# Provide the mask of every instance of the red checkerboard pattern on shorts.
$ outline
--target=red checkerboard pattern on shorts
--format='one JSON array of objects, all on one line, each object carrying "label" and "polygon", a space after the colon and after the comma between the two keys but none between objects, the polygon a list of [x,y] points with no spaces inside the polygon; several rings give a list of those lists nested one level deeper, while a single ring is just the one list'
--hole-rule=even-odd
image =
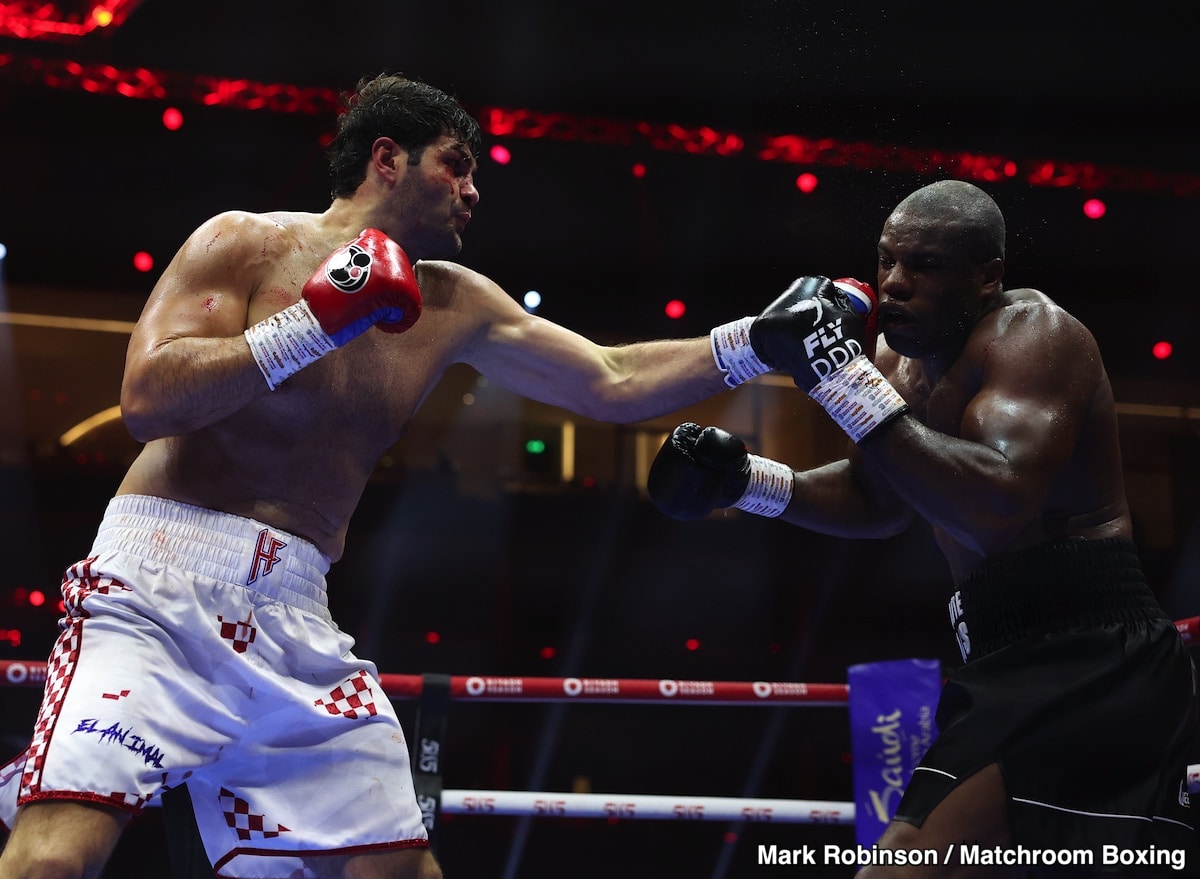
[{"label": "red checkerboard pattern on shorts", "polygon": [[225,620],[221,615],[217,616],[220,627],[220,634],[223,639],[231,641],[234,650],[238,653],[245,653],[248,648],[255,640],[258,629],[250,623],[253,615],[251,611],[244,621],[238,620],[231,622]]},{"label": "red checkerboard pattern on shorts", "polygon": [[272,824],[269,828],[265,816],[251,813],[249,803],[223,787],[220,792],[220,801],[225,819],[229,827],[235,830],[239,839],[246,841],[256,837],[268,839],[277,837],[291,830],[283,825]]},{"label": "red checkerboard pattern on shorts", "polygon": [[[83,632],[83,623],[90,615],[83,607],[84,600],[91,594],[108,594],[112,588],[130,590],[127,585],[110,577],[96,577],[90,569],[95,558],[89,558],[70,567],[63,578],[62,589],[67,615],[60,622],[61,630],[47,665],[45,693],[37,719],[31,743],[26,752],[20,795],[21,799],[40,792],[46,752],[78,661]],[[146,799],[133,794],[112,791],[106,799],[114,804],[140,808]]]},{"label": "red checkerboard pattern on shorts", "polygon": [[352,719],[368,716],[374,716],[377,712],[370,683],[365,670],[361,670],[356,674],[331,691],[324,699],[314,700],[314,705],[323,707],[332,715],[339,715]]}]

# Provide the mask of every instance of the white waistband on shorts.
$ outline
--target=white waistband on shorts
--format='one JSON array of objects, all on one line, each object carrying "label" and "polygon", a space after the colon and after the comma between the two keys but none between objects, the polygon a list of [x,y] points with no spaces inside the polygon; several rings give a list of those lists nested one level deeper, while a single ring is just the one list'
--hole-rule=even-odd
[{"label": "white waistband on shorts", "polygon": [[328,616],[325,576],[330,566],[329,558],[308,541],[255,520],[162,498],[142,495],[117,495],[110,500],[92,549],[93,554],[108,550],[128,552],[146,560],[172,566],[229,583],[238,584],[303,610]]}]

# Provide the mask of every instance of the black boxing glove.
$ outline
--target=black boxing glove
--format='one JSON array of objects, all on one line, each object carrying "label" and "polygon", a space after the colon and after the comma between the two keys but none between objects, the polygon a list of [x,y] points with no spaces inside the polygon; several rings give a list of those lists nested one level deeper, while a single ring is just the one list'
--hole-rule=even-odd
[{"label": "black boxing glove", "polygon": [[755,359],[765,366],[787,372],[801,389],[818,401],[856,444],[872,431],[905,412],[909,406],[869,359],[875,345],[875,293],[868,284],[847,277],[834,281],[814,275],[797,279],[779,298],[745,326],[745,344]]},{"label": "black boxing glove", "polygon": [[[799,361],[795,353],[807,347],[827,342],[834,351],[823,358],[834,368],[834,356],[841,366],[855,353],[873,354],[876,319],[874,310],[875,294],[868,284],[845,277],[832,282],[826,277],[810,276],[796,279],[781,296],[757,317],[746,317],[714,328],[710,333],[712,352],[717,365],[725,375],[725,384],[732,388],[754,377],[776,369],[791,373]],[[830,306],[851,315],[853,345],[837,346],[841,336],[818,335],[817,331],[826,321],[826,315],[816,297],[822,297]],[[840,332],[841,324],[836,322],[832,330]]]},{"label": "black boxing glove", "polygon": [[841,279],[836,282],[821,276],[810,276],[797,279],[751,323],[748,334],[750,343],[757,357],[772,368],[788,373],[799,387],[807,392],[835,371],[866,351],[868,319],[874,311],[875,297],[869,285],[849,279]]},{"label": "black boxing glove", "polygon": [[684,520],[700,519],[717,508],[733,507],[759,515],[777,517],[785,510],[791,498],[794,474],[790,467],[749,453],[741,439],[717,427],[703,427],[691,422],[679,425],[663,445],[651,466],[647,482],[648,493],[660,511],[673,518]]}]

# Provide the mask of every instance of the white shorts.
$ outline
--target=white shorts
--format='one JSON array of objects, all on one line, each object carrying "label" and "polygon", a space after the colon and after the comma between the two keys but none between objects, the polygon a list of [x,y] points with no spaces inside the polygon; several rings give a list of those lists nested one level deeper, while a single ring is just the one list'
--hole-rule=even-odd
[{"label": "white shorts", "polygon": [[307,542],[254,521],[157,498],[123,495],[111,500],[89,558],[69,568],[61,586],[67,609],[49,664],[44,698],[29,749],[0,773],[0,816],[10,824],[16,805],[41,800],[82,800],[138,811],[170,787],[186,782],[206,850],[217,877],[272,877],[302,869],[301,856],[360,853],[429,845],[414,791],[406,740],[390,702],[381,689],[374,665],[352,655],[353,639],[335,627],[327,607],[324,578],[329,560]]}]

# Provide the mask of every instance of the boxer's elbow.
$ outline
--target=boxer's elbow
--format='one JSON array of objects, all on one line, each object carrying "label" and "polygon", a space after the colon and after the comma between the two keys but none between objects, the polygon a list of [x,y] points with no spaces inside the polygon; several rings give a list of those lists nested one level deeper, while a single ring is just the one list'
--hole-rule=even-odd
[{"label": "boxer's elbow", "polygon": [[896,507],[891,509],[881,510],[870,520],[865,530],[869,531],[868,537],[879,539],[883,539],[897,536],[909,528],[915,518],[913,510],[909,507]]},{"label": "boxer's elbow", "polygon": [[122,386],[120,401],[121,415],[126,428],[136,442],[145,443],[171,434],[162,416],[161,407],[156,405],[151,395],[142,391],[128,377]]},{"label": "boxer's elbow", "polygon": [[187,432],[188,427],[179,423],[180,420],[160,379],[152,370],[128,366],[121,386],[120,401],[122,418],[128,431],[135,440],[142,443]]}]

